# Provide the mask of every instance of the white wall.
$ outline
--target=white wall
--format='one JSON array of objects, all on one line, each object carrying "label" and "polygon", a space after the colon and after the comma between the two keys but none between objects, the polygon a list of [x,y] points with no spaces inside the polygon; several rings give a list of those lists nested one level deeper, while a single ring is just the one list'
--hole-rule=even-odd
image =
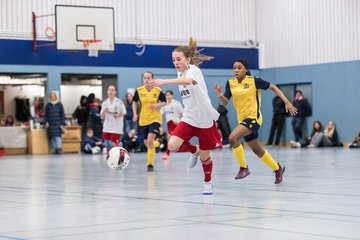
[{"label": "white wall", "polygon": [[360,40],[360,1],[356,0],[257,0],[256,3],[257,40],[263,44],[263,48],[261,50],[262,68],[269,68],[301,65],[360,60],[360,48],[359,44]]},{"label": "white wall", "polygon": [[85,85],[77,86],[66,85],[62,85],[61,88],[61,101],[64,107],[65,114],[72,114],[77,106],[80,104],[80,97],[83,95],[87,96],[91,93],[94,93],[96,98],[98,98],[102,101],[102,87],[100,86],[89,86]]},{"label": "white wall", "polygon": [[[191,36],[197,38],[203,45],[210,42],[210,45],[224,45],[228,44],[239,47],[243,41],[255,38],[255,1],[251,0],[184,0],[180,1],[174,0],[64,0],[48,0],[44,1],[30,0],[0,0],[0,38],[32,39],[32,31],[31,16],[34,11],[36,15],[55,14],[55,4],[91,6],[113,7],[115,14],[115,36],[116,42],[142,43],[157,43],[164,44],[184,42]],[[46,27],[51,27],[55,30],[55,16],[37,18],[37,29],[39,39],[45,39],[44,31]]]},{"label": "white wall", "polygon": [[[190,36],[195,36],[203,46],[227,46],[244,47],[244,41],[251,39],[261,43],[261,68],[269,68],[360,60],[360,1],[356,0],[211,0],[78,0],[49,0],[45,1],[29,0],[0,0],[0,38],[32,39],[31,11],[34,11],[37,15],[50,14],[54,13],[55,4],[114,7],[115,11],[115,38],[117,43],[162,44],[184,44]],[[38,25],[37,29],[40,39],[45,39],[44,31],[47,26],[55,28],[55,16],[38,18]]]}]

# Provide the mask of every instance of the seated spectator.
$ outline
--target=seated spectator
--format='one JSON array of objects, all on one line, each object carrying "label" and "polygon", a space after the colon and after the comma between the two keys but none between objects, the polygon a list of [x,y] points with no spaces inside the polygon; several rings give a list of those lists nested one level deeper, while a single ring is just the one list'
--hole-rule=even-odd
[{"label": "seated spectator", "polygon": [[12,115],[8,115],[5,120],[4,126],[13,126],[17,125],[15,123],[14,117]]},{"label": "seated spectator", "polygon": [[311,140],[310,145],[309,143],[308,147],[327,147],[342,146],[342,145],[339,141],[335,123],[333,121],[329,121],[327,126],[324,131],[325,132],[319,132],[315,133]]},{"label": "seated spectator", "polygon": [[0,115],[0,126],[5,126],[5,122],[6,120],[4,115]]},{"label": "seated spectator", "polygon": [[161,126],[159,129],[160,130],[159,134],[155,140],[158,143],[154,144],[156,145],[155,149],[156,147],[156,152],[165,152],[167,149],[167,134]]},{"label": "seated spectator", "polygon": [[359,132],[352,142],[353,143],[349,144],[349,148],[360,148],[360,132]]},{"label": "seated spectator", "polygon": [[139,146],[139,142],[138,135],[136,133],[135,129],[131,129],[128,133],[123,135],[123,137],[121,141],[124,148],[129,152],[135,152],[135,149]]},{"label": "seated spectator", "polygon": [[321,133],[323,132],[323,128],[321,122],[319,121],[315,121],[313,124],[313,126],[311,134],[308,138],[299,139],[301,140],[299,142],[291,141],[290,140],[291,147],[295,148],[306,147],[308,146],[315,135],[317,133]]},{"label": "seated spectator", "polygon": [[103,143],[102,139],[98,138],[99,137],[94,136],[94,133],[92,129],[87,129],[86,135],[84,137],[82,143],[82,150],[84,153],[91,154],[97,154],[102,152],[103,147]]}]

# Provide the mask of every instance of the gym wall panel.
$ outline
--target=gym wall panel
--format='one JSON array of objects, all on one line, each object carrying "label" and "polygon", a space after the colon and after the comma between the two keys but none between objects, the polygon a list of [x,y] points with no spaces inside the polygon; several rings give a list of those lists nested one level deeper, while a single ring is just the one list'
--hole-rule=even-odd
[{"label": "gym wall panel", "polygon": [[359,43],[360,35],[360,2],[356,0],[278,0],[256,0],[256,19],[257,39],[262,45],[262,49],[260,53],[262,61],[262,68],[270,68],[303,65],[360,60],[360,54]]}]

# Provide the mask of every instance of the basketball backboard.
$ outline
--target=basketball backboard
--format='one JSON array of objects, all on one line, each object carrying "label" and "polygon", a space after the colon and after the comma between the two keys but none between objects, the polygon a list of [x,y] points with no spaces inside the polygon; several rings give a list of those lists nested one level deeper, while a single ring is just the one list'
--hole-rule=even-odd
[{"label": "basketball backboard", "polygon": [[69,5],[55,5],[56,27],[56,45],[58,50],[88,50],[88,44],[83,41],[90,41],[91,44],[95,44],[99,51],[115,51],[114,36],[114,9],[106,7],[69,6]]}]

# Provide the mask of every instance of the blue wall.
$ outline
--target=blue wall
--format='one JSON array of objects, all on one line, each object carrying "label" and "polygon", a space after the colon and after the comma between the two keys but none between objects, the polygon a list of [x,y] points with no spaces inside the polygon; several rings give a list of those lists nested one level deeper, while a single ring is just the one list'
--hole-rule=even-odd
[{"label": "blue wall", "polygon": [[[99,52],[99,57],[87,57],[88,52],[83,50],[79,51],[57,51],[55,47],[39,47],[33,52],[32,47],[33,41],[27,40],[0,40],[0,64],[29,65],[45,65],[68,66],[85,66],[120,67],[146,67],[169,68],[173,67],[171,58],[171,54],[175,46],[155,45],[146,45],[144,54],[140,57],[135,54],[140,50],[133,44],[115,44],[115,52]],[[201,53],[212,56],[217,60],[203,63],[203,68],[216,69],[228,68],[236,58],[243,57],[249,59],[249,66],[254,69],[258,68],[258,49],[229,48],[207,47]],[[49,41],[38,42],[38,45],[45,44],[49,44]]]},{"label": "blue wall", "polygon": [[[307,128],[310,132],[313,121],[319,120],[325,125],[330,119],[336,122],[341,141],[347,142],[352,140],[355,135],[360,129],[360,113],[358,105],[360,101],[360,61],[313,65],[305,66],[258,70],[258,53],[255,49],[219,48],[205,48],[203,53],[215,56],[215,60],[205,63],[202,67],[208,86],[209,94],[216,109],[218,100],[213,90],[213,86],[215,82],[225,86],[226,80],[232,76],[232,68],[233,60],[239,57],[244,57],[250,59],[250,67],[253,75],[259,75],[264,79],[275,84],[312,83],[313,116],[308,118]],[[46,90],[46,95],[52,90],[60,90],[61,73],[82,74],[113,74],[118,76],[119,97],[123,98],[127,88],[135,87],[141,85],[142,72],[151,70],[157,78],[170,78],[175,77],[176,73],[172,66],[171,53],[173,46],[148,46],[143,56],[139,57],[134,53],[139,50],[133,45],[117,44],[115,54],[101,53],[99,58],[88,58],[86,52],[59,52],[52,48],[39,48],[36,52],[32,52],[32,41],[16,40],[0,40],[0,73],[13,72],[42,73],[48,74],[49,81]],[[262,112],[264,116],[263,126],[260,131],[260,140],[265,142],[268,138],[272,115],[272,109],[271,102],[274,95],[272,91],[263,91]],[[290,117],[287,121],[283,140],[289,141],[293,136]],[[237,121],[233,106],[228,105],[230,123],[232,128],[236,127]],[[175,93],[175,98],[180,99],[176,86],[164,86],[163,90],[172,89]]]},{"label": "blue wall", "polygon": [[[312,82],[312,99],[313,115],[307,119],[307,123],[308,135],[312,128],[312,123],[316,120],[320,120],[325,126],[329,120],[334,120],[336,124],[341,141],[346,142],[351,141],[360,130],[360,109],[359,105],[360,101],[360,61],[346,62],[293,67],[260,70],[260,77],[275,84],[301,83]],[[271,91],[263,91],[262,112],[264,116],[264,121],[261,130],[260,136],[263,141],[267,140],[271,126],[272,110],[271,102],[274,95]],[[286,140],[295,139],[291,127],[291,118],[287,118],[286,123],[285,135],[284,136]]]}]

